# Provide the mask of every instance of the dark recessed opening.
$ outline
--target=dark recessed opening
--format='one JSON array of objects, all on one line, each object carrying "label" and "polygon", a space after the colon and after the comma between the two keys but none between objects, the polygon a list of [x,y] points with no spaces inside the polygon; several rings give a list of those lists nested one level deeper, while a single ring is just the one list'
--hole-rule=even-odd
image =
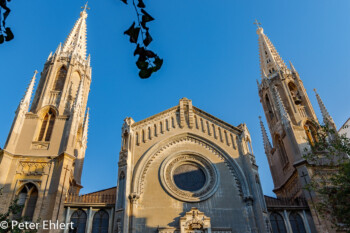
[{"label": "dark recessed opening", "polygon": [[176,185],[179,188],[186,191],[196,191],[200,189],[204,186],[206,179],[205,175],[202,169],[198,166],[194,164],[183,164],[185,165],[181,165],[174,170],[173,174],[173,178]]}]

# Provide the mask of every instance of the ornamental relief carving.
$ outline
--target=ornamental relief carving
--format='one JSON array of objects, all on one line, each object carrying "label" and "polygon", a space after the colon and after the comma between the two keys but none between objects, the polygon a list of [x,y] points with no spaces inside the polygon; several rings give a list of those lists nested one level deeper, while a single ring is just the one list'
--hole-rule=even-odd
[{"label": "ornamental relief carving", "polygon": [[45,168],[49,168],[51,165],[51,164],[46,162],[32,161],[20,161],[17,170],[17,174],[23,174],[27,176],[40,176],[44,174],[47,174],[47,169]]}]

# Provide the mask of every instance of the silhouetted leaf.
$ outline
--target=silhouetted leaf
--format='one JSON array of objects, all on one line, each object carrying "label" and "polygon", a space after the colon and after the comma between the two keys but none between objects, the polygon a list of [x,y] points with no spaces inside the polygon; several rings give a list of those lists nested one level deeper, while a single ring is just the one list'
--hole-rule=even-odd
[{"label": "silhouetted leaf", "polygon": [[144,4],[143,0],[138,0],[138,4],[137,7],[141,8],[145,8],[145,4]]},{"label": "silhouetted leaf", "polygon": [[137,47],[134,52],[134,56],[139,55],[139,56],[138,60],[141,61],[145,61],[147,59],[146,52],[145,48],[144,47],[140,47],[138,43]]},{"label": "silhouetted leaf", "polygon": [[130,42],[133,43],[137,43],[138,38],[140,30],[140,27],[133,27],[135,26],[135,22],[134,21],[130,28],[126,31],[123,33],[130,36]]},{"label": "silhouetted leaf", "polygon": [[144,44],[146,47],[151,43],[153,39],[150,35],[148,31],[146,33],[146,37],[143,42],[144,42]]},{"label": "silhouetted leaf", "polygon": [[161,59],[157,56],[155,59],[155,61],[153,62],[155,66],[155,67],[153,68],[155,73],[157,71],[162,67],[163,61],[163,59]]},{"label": "silhouetted leaf", "polygon": [[10,41],[10,40],[14,39],[14,36],[10,28],[8,27],[7,27],[5,32],[6,32],[5,42],[6,41]]},{"label": "silhouetted leaf", "polygon": [[124,3],[127,4],[127,0],[120,0]]},{"label": "silhouetted leaf", "polygon": [[139,44],[137,44],[137,46],[134,52],[134,56],[135,56],[142,53],[142,49],[143,51],[144,49],[142,46],[141,48]]},{"label": "silhouetted leaf", "polygon": [[145,55],[149,58],[153,58],[157,56],[153,51],[149,50],[145,50]]},{"label": "silhouetted leaf", "polygon": [[1,45],[4,41],[4,36],[2,35],[0,35],[0,43]]},{"label": "silhouetted leaf", "polygon": [[154,20],[155,19],[144,10],[142,8],[141,11],[143,14],[142,18],[142,22],[149,22]]},{"label": "silhouetted leaf", "polygon": [[141,70],[144,70],[148,68],[149,63],[145,61],[139,60],[136,62],[137,67]]},{"label": "silhouetted leaf", "polygon": [[153,69],[146,69],[144,70],[140,70],[139,75],[140,78],[145,79],[150,77],[153,72]]}]

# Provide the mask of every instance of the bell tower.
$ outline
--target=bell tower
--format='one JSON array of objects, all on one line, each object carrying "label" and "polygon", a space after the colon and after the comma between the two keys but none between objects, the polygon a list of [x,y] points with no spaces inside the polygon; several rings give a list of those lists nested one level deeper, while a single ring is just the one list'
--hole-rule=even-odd
[{"label": "bell tower", "polygon": [[65,197],[68,192],[78,194],[81,188],[81,176],[87,141],[89,114],[87,108],[87,103],[91,80],[90,56],[86,57],[86,30],[87,6],[85,6],[64,44],[60,44],[54,54],[50,53],[45,63],[32,103],[31,98],[34,89],[37,72],[34,73],[28,88],[17,109],[13,123],[3,150],[0,150],[0,186],[3,190],[3,195],[0,202],[0,211],[4,212],[14,198],[19,198],[19,202],[24,205],[21,215],[31,220],[62,220]]},{"label": "bell tower", "polygon": [[[262,132],[265,152],[268,160],[274,184],[274,191],[278,198],[287,198],[291,200],[300,197],[306,198],[309,204],[316,227],[319,232],[329,232],[329,228],[324,224],[316,211],[311,207],[313,202],[316,198],[315,194],[302,188],[309,183],[311,175],[316,168],[308,163],[303,156],[305,149],[310,150],[310,146],[317,140],[316,135],[316,129],[318,121],[305,89],[298,73],[290,61],[290,67],[287,67],[274,46],[265,34],[263,28],[257,23],[257,30],[259,45],[261,76],[261,82],[257,81],[260,100],[264,111],[269,130],[271,134],[272,144],[270,142],[264,125],[260,116],[260,124]],[[336,129],[334,122],[325,107],[319,95],[316,92],[316,96],[323,118],[323,122],[328,124]]]},{"label": "bell tower", "polygon": [[261,82],[257,81],[260,98],[271,134],[273,148],[270,143],[262,122],[261,124],[263,135],[265,151],[267,155],[275,186],[274,191],[279,197],[290,197],[294,198],[303,195],[296,165],[304,160],[302,156],[305,147],[308,147],[308,140],[313,141],[314,124],[318,121],[305,89],[297,71],[290,62],[290,69],[286,65],[269,39],[264,33],[263,28],[258,25],[257,33],[259,37],[259,47],[261,74]]}]

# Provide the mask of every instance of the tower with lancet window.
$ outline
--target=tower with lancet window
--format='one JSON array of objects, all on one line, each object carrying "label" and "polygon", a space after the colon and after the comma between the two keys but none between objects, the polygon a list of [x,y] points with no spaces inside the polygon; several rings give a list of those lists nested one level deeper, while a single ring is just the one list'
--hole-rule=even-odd
[{"label": "tower with lancet window", "polygon": [[[263,28],[257,22],[257,29],[259,48],[261,75],[261,80],[257,81],[260,100],[264,111],[269,131],[271,135],[272,143],[270,141],[267,132],[261,119],[260,123],[262,131],[264,147],[270,168],[274,184],[274,191],[278,198],[285,198],[293,201],[300,197],[305,198],[311,207],[316,198],[315,193],[308,191],[304,189],[305,185],[309,182],[313,172],[314,166],[310,166],[304,158],[305,150],[311,150],[310,145],[314,144],[317,139],[317,131],[318,120],[298,72],[296,70],[291,62],[289,68],[284,62],[274,46],[264,32]],[[322,113],[324,123],[328,124],[332,127],[336,128],[333,120],[326,109],[319,95],[315,93]],[[319,232],[329,232],[328,227],[323,224],[317,212],[311,210],[316,227]]]},{"label": "tower with lancet window", "polygon": [[67,193],[79,193],[81,187],[81,177],[87,141],[89,113],[87,107],[87,103],[91,80],[90,56],[86,55],[86,29],[87,7],[85,6],[63,45],[60,44],[55,52],[50,54],[45,63],[32,101],[32,95],[34,91],[37,72],[35,72],[24,95],[16,111],[13,123],[3,150],[0,150],[0,185],[3,195],[0,201],[0,212],[4,212],[8,207],[11,201],[18,197],[20,203],[24,206],[22,211],[18,215],[30,220],[61,220],[64,210],[63,206]]}]

